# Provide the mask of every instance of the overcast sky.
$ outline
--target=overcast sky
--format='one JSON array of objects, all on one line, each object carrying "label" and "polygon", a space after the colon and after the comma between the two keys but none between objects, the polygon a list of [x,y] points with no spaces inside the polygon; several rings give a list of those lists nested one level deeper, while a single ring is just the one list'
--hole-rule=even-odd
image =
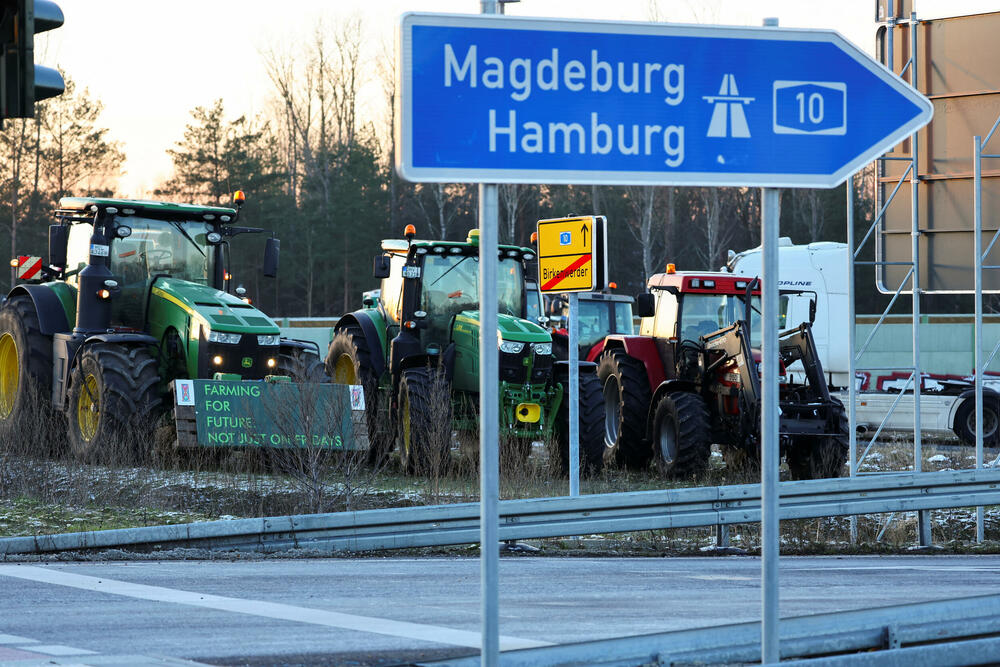
[{"label": "overcast sky", "polygon": [[[66,16],[64,26],[36,40],[36,62],[62,67],[81,87],[86,87],[106,105],[101,124],[110,128],[112,137],[124,143],[127,159],[118,192],[124,196],[143,196],[171,173],[171,163],[165,151],[181,138],[191,110],[222,97],[229,117],[263,112],[273,91],[262,64],[261,52],[292,48],[305,42],[319,24],[331,26],[342,16],[360,15],[367,34],[368,57],[374,59],[383,48],[390,48],[401,11],[479,13],[479,0],[176,0],[154,3],[147,0],[56,0]],[[526,0],[507,6],[508,15],[567,17],[612,20],[650,20],[759,26],[764,17],[778,17],[781,26],[835,29],[870,54],[874,40],[875,0],[566,0]],[[914,0],[920,18],[1000,10],[1000,0]],[[368,97],[377,97],[374,84]]]}]

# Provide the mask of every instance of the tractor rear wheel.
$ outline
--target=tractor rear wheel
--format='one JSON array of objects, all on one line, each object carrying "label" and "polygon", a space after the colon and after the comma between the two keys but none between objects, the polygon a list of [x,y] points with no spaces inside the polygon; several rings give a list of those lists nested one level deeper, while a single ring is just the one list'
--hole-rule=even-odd
[{"label": "tractor rear wheel", "polygon": [[451,430],[451,415],[450,394],[447,387],[440,387],[447,381],[433,377],[430,367],[414,367],[403,370],[398,392],[398,412],[397,419],[400,461],[404,474],[440,477],[447,472],[450,460]]},{"label": "tractor rear wheel", "polygon": [[330,382],[324,370],[324,365],[317,354],[304,349],[289,347],[281,350],[278,357],[277,368],[277,374],[289,377],[296,383],[319,383]]},{"label": "tractor rear wheel", "polygon": [[162,401],[158,391],[158,361],[146,347],[133,347],[104,343],[92,343],[83,349],[72,372],[69,392],[68,433],[71,450],[80,459],[91,459],[98,455],[107,456],[109,446],[121,447],[120,453],[129,459],[135,456],[142,458],[147,452],[151,431],[150,425],[157,415]]},{"label": "tractor rear wheel", "polygon": [[[579,374],[578,420],[579,424],[579,461],[581,478],[596,476],[602,471],[604,464],[604,400],[601,388],[601,382],[593,372]],[[559,471],[562,476],[569,475],[569,396],[568,385],[564,385],[564,394],[556,418],[555,428],[559,459]]]},{"label": "tractor rear wheel", "polygon": [[836,429],[835,433],[820,437],[797,437],[793,439],[792,445],[787,454],[786,459],[792,479],[812,479],[835,478],[842,476],[844,468],[849,452],[849,420],[842,404],[837,398],[832,398],[834,414],[833,421]]},{"label": "tractor rear wheel", "polygon": [[33,301],[26,295],[17,295],[10,298],[0,310],[0,425],[13,427],[31,439],[41,442],[52,441],[44,432],[51,421],[51,396],[53,357],[51,337],[41,333],[38,316]]},{"label": "tractor rear wheel", "polygon": [[661,474],[668,477],[687,477],[701,472],[707,468],[711,453],[711,435],[708,409],[702,397],[694,393],[682,391],[669,392],[660,399],[655,409],[653,425],[653,444],[656,466]]},{"label": "tractor rear wheel", "polygon": [[644,438],[651,395],[647,375],[642,363],[629,355],[622,349],[612,349],[603,354],[598,365],[597,374],[603,388],[605,460],[636,469],[646,466],[653,454],[650,443]]},{"label": "tractor rear wheel", "polygon": [[388,424],[382,411],[388,411],[387,401],[383,401],[378,390],[378,381],[372,364],[369,344],[360,326],[350,325],[338,330],[329,348],[325,363],[326,374],[331,381],[338,384],[362,385],[365,399],[365,415],[368,441],[367,458],[369,465],[376,467],[383,466],[393,445],[392,429]]}]

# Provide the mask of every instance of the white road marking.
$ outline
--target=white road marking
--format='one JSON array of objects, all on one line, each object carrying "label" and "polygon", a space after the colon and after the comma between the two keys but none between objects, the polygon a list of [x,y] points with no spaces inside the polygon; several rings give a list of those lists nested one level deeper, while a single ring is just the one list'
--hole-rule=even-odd
[{"label": "white road marking", "polygon": [[0,634],[0,645],[5,644],[24,644],[36,642],[39,640],[7,634]]},{"label": "white road marking", "polygon": [[17,647],[23,650],[41,653],[53,656],[68,656],[91,655],[96,655],[96,652],[62,645],[41,645],[34,644],[27,646],[23,646]]},{"label": "white road marking", "polygon": [[713,575],[709,574],[707,575],[686,575],[686,578],[710,581],[758,581],[760,577],[755,577],[735,575]]},{"label": "white road marking", "polygon": [[[147,600],[180,604],[257,616],[420,640],[476,648],[481,646],[481,633],[429,625],[315,609],[262,601],[218,596],[77,574],[34,566],[0,565],[0,575],[44,583]],[[500,650],[509,650],[550,646],[552,643],[500,635]]]}]

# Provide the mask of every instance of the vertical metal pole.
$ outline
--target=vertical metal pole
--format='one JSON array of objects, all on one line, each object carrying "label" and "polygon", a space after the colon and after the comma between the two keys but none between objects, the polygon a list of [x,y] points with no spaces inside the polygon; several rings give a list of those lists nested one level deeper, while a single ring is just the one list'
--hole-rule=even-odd
[{"label": "vertical metal pole", "polygon": [[578,320],[579,310],[578,293],[570,293],[568,341],[569,349],[568,361],[569,365],[569,395],[564,400],[569,400],[569,496],[579,496],[579,490],[579,353],[579,324]]},{"label": "vertical metal pole", "polygon": [[[481,473],[480,500],[481,620],[481,664],[485,667],[497,667],[499,663],[499,603],[498,599],[499,579],[499,403],[497,397],[499,382],[499,352],[495,341],[497,329],[498,219],[498,186],[494,184],[480,184],[479,189],[480,260],[480,406],[480,465]],[[494,0],[481,0],[482,14],[498,14],[498,3]]]},{"label": "vertical metal pole", "polygon": [[479,189],[480,247],[480,398],[481,536],[481,552],[482,664],[487,667],[495,667],[499,661],[499,622],[498,618],[499,520],[498,512],[499,492],[499,454],[498,450],[499,410],[497,391],[499,384],[499,357],[495,341],[497,328],[498,208],[498,188],[496,184],[481,184]]},{"label": "vertical metal pole", "polygon": [[779,508],[778,469],[780,461],[778,434],[778,317],[778,254],[779,232],[779,190],[774,188],[762,188],[762,244],[763,248],[762,321],[763,329],[762,352],[762,411],[761,415],[762,471],[761,485],[762,503],[762,664],[780,662],[779,638]]},{"label": "vertical metal pole", "polygon": [[[974,358],[975,408],[975,446],[976,468],[980,470],[983,466],[983,394],[982,377],[984,369],[981,355],[982,347],[982,327],[983,323],[982,290],[983,255],[982,244],[982,224],[981,137],[975,135],[973,148],[974,186],[974,254],[975,324],[974,339],[975,343]],[[984,506],[976,506],[976,540],[980,543],[984,541]]]},{"label": "vertical metal pole", "polygon": [[[919,326],[920,322],[920,292],[919,229],[918,168],[919,164],[918,133],[914,132],[911,136],[912,166],[910,182],[911,188],[911,248],[913,268],[912,285],[912,337],[914,376],[913,394],[914,408],[914,472],[922,472],[921,397],[922,376],[921,371]],[[917,20],[915,11],[910,13],[910,84],[916,90],[918,85],[918,75],[916,51]],[[930,515],[927,510],[918,511],[918,538],[920,546],[931,546],[930,524]]]},{"label": "vertical metal pole", "polygon": [[[848,369],[849,463],[849,473],[852,478],[857,475],[856,391],[855,369],[856,363],[855,357],[856,317],[854,263],[854,177],[853,174],[846,180],[846,197],[847,253],[846,262],[848,314],[848,353],[849,365]],[[850,518],[850,539],[852,544],[857,543],[858,538],[857,527],[857,516],[853,515]]]}]

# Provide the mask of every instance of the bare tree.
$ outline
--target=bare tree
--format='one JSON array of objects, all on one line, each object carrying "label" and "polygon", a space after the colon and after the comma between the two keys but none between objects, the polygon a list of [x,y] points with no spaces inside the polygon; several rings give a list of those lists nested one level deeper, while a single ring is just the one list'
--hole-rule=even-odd
[{"label": "bare tree", "polygon": [[518,184],[502,184],[498,187],[500,206],[504,212],[505,228],[505,235],[502,240],[511,244],[517,244],[517,219],[528,199],[532,190],[529,186]]},{"label": "bare tree", "polygon": [[661,257],[657,248],[657,241],[661,237],[657,218],[655,205],[658,189],[652,186],[627,186],[626,191],[626,196],[631,207],[632,213],[627,222],[629,230],[640,245],[642,261],[641,265],[643,281],[655,272],[655,267],[660,263]]},{"label": "bare tree", "polygon": [[731,219],[724,214],[730,209],[727,200],[732,197],[732,193],[720,188],[703,188],[699,190],[699,195],[702,206],[702,225],[697,225],[703,236],[704,244],[697,248],[697,252],[707,270],[718,269],[724,262],[724,254],[733,238],[735,229]]}]

